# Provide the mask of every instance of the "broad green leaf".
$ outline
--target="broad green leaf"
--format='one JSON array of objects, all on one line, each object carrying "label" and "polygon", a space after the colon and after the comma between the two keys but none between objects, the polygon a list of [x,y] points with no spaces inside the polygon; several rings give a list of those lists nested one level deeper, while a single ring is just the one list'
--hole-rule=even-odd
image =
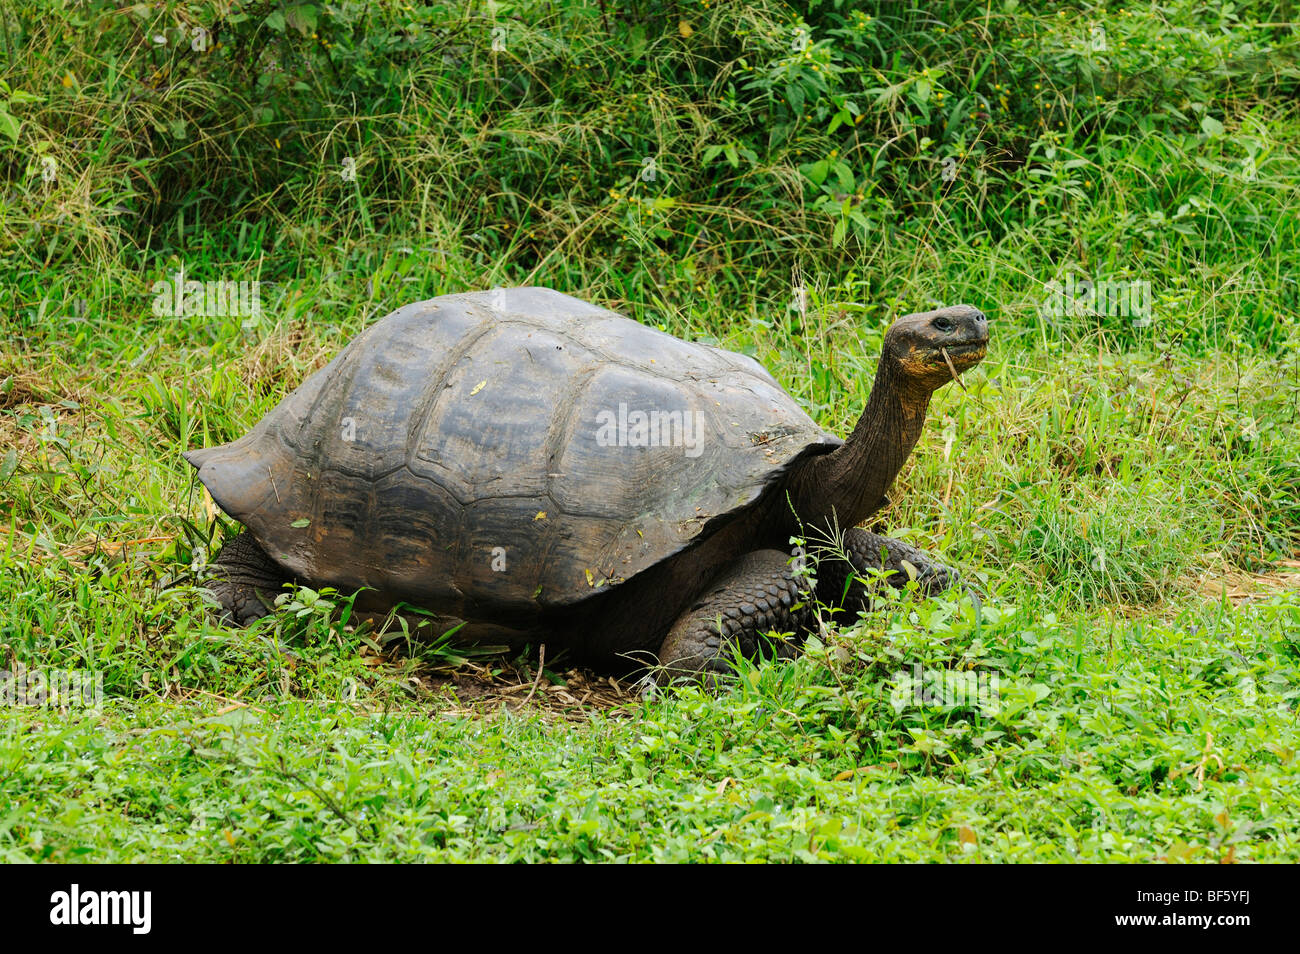
[{"label": "broad green leaf", "polygon": [[308,36],[317,29],[317,8],[312,5],[299,5],[290,7],[285,10],[285,19],[287,24],[304,36]]},{"label": "broad green leaf", "polygon": [[855,182],[850,168],[846,163],[840,162],[836,164],[835,170],[841,191],[851,193],[855,190]]},{"label": "broad green leaf", "polygon": [[793,111],[797,114],[802,113],[805,98],[803,90],[796,84],[789,84],[786,89],[786,97]]},{"label": "broad green leaf", "polygon": [[646,33],[644,25],[638,24],[631,29],[628,34],[628,38],[629,52],[633,60],[640,59],[646,48]]}]

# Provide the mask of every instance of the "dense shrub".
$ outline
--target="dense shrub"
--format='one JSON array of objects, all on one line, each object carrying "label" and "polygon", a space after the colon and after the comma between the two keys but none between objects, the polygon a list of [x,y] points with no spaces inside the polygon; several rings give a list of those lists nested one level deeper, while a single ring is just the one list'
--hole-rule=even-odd
[{"label": "dense shrub", "polygon": [[[1023,313],[1031,318],[1043,284],[1068,272],[1122,276],[1136,255],[1175,316],[1180,282],[1194,269],[1223,267],[1226,242],[1249,241],[1294,262],[1295,217],[1284,189],[1294,158],[1277,147],[1275,121],[1297,88],[1296,44],[1282,12],[1179,1],[1137,8],[1039,3],[814,2],[802,14],[780,2],[407,4],[347,1],[334,4],[169,2],[149,6],[93,0],[73,6],[48,1],[6,14],[2,39],[10,62],[0,113],[0,163],[9,253],[35,266],[82,263],[86,254],[166,257],[228,229],[234,257],[260,260],[268,278],[290,277],[303,253],[390,236],[423,244],[430,255],[462,257],[471,271],[506,263],[511,281],[539,275],[564,286],[611,284],[632,301],[677,300],[718,283],[787,300],[792,267],[832,285],[865,260],[869,279],[855,293],[873,299],[890,291],[870,266],[885,247],[945,258],[971,245],[1032,248]],[[1276,307],[1296,305],[1293,282],[1272,302],[1241,295],[1241,329],[1251,338],[1272,338]]]}]

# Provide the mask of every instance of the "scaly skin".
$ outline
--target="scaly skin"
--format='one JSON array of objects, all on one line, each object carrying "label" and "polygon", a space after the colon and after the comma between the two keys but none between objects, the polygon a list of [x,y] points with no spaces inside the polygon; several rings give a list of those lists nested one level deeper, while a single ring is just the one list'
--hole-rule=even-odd
[{"label": "scaly skin", "polygon": [[[661,684],[682,679],[712,679],[729,671],[728,656],[733,647],[749,658],[758,655],[761,634],[774,631],[799,634],[805,627],[809,610],[799,588],[807,583],[796,579],[789,555],[777,550],[761,550],[745,555],[711,584],[672,628],[660,648],[659,661],[662,668],[658,678]],[[783,642],[776,642],[777,656],[793,656],[795,647]]]},{"label": "scaly skin", "polygon": [[862,580],[872,580],[875,571],[885,570],[885,583],[901,591],[913,577],[904,565],[904,560],[913,568],[920,591],[926,595],[935,595],[948,589],[958,579],[955,572],[912,545],[858,528],[852,528],[843,535],[843,554],[848,560],[840,559],[838,552],[829,551],[820,559],[818,575],[818,597],[826,605],[843,606],[853,612],[869,603],[871,590]]},{"label": "scaly skin", "polygon": [[214,565],[212,578],[206,585],[206,590],[221,603],[221,620],[244,626],[271,613],[275,596],[289,579],[282,568],[269,557],[246,529],[224,545]]},{"label": "scaly skin", "polygon": [[[748,658],[756,655],[766,632],[795,633],[796,641],[775,643],[777,656],[793,656],[811,621],[811,608],[805,605],[808,595],[800,591],[807,583],[796,577],[790,556],[776,549],[749,553],[713,582],[671,629],[660,650],[659,684],[697,679],[712,683],[729,670],[729,658],[735,649]],[[843,553],[826,553],[818,563],[817,594],[821,603],[846,609],[853,616],[870,607],[874,588],[870,584],[878,570],[885,569],[887,585],[902,590],[913,577],[902,563],[912,564],[920,590],[930,596],[946,590],[956,579],[956,573],[910,545],[854,527],[844,534]]]}]

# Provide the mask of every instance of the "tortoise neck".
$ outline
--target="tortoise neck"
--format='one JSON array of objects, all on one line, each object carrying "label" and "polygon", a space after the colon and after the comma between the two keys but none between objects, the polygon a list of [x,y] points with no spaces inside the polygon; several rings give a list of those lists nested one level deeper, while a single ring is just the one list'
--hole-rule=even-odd
[{"label": "tortoise neck", "polygon": [[803,521],[824,527],[837,526],[842,529],[854,527],[880,509],[887,491],[911,453],[920,436],[931,395],[905,378],[895,363],[886,356],[882,356],[867,405],[845,444],[832,453],[815,458],[808,463],[796,481],[792,498],[797,513]]}]

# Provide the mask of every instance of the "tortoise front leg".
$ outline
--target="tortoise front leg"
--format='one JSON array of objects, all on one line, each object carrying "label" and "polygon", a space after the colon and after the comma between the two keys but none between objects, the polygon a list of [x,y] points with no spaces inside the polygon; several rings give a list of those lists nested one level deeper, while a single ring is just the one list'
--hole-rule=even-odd
[{"label": "tortoise front leg", "polygon": [[[842,554],[835,550],[825,552],[818,563],[817,590],[819,601],[829,606],[843,606],[853,611],[870,608],[873,589],[862,581],[864,577],[869,583],[877,571],[884,569],[888,585],[900,590],[905,588],[910,579],[915,578],[922,593],[932,596],[945,591],[957,581],[958,573],[912,545],[858,528],[850,528],[844,535]],[[911,565],[914,572],[910,574],[905,563]]]},{"label": "tortoise front leg", "polygon": [[[658,684],[699,679],[707,681],[729,671],[728,656],[733,645],[746,657],[756,657],[762,644],[760,634],[772,631],[803,634],[809,611],[799,590],[803,582],[795,577],[789,555],[776,549],[750,552],[716,578],[691,607],[679,617],[660,646]],[[779,642],[776,654],[786,657],[794,655],[796,647]]]},{"label": "tortoise front leg", "polygon": [[212,576],[204,588],[222,605],[219,617],[222,622],[243,627],[273,612],[274,600],[290,577],[260,546],[250,532],[246,530],[224,544],[212,568]]}]

